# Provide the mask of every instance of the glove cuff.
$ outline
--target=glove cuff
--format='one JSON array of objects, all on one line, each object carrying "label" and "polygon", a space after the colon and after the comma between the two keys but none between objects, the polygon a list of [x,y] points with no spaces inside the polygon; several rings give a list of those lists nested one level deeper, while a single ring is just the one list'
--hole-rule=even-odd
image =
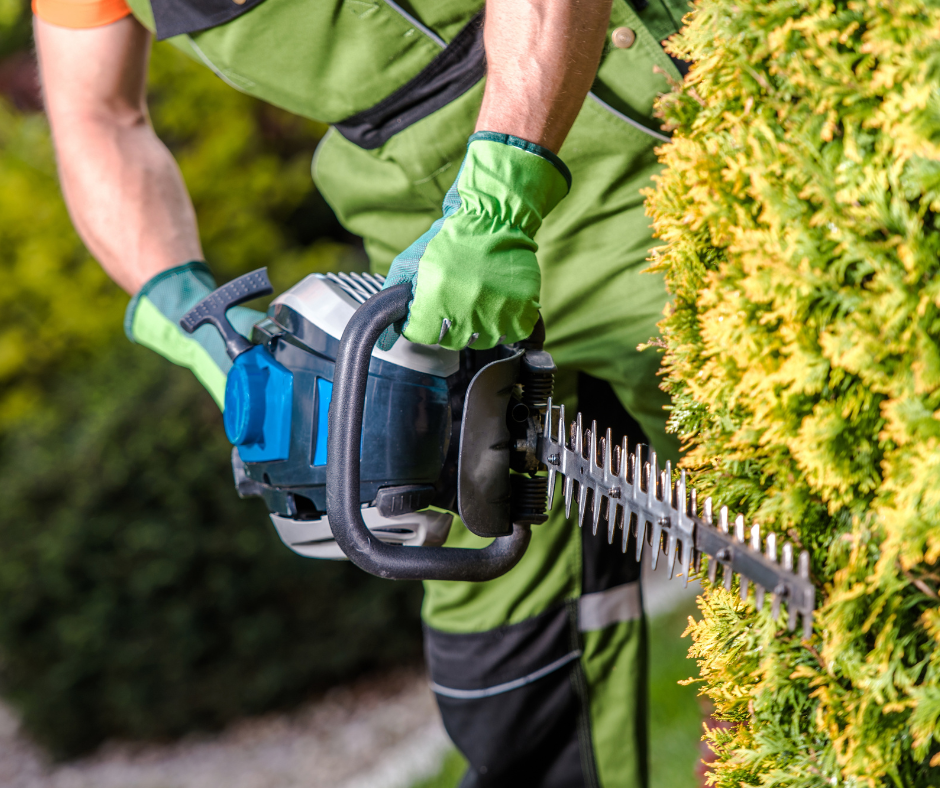
[{"label": "glove cuff", "polygon": [[468,146],[475,141],[482,140],[490,141],[510,146],[540,157],[554,165],[564,179],[569,190],[572,184],[572,177],[570,171],[557,154],[542,146],[512,135],[489,131],[475,132],[468,140]]},{"label": "glove cuff", "polygon": [[147,297],[167,319],[177,324],[186,312],[216,288],[216,282],[207,264],[202,261],[191,261],[163,271],[148,280],[132,298],[125,312],[124,325],[125,334],[130,341],[136,343],[137,339],[134,335],[134,319],[141,300]]},{"label": "glove cuff", "polygon": [[481,130],[469,138],[466,157],[455,184],[461,202],[469,210],[492,216],[501,223],[521,228],[530,238],[534,236],[542,221],[567,194],[572,183],[569,170],[558,156],[544,147],[511,135]]}]

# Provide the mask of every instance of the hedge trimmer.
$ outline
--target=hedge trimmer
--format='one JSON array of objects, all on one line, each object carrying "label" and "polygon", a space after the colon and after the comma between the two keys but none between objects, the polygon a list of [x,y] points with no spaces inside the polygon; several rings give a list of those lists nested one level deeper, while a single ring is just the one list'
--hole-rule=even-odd
[{"label": "hedge trimmer", "polygon": [[[707,555],[709,580],[716,582],[718,568],[729,592],[737,575],[742,600],[754,585],[754,603],[761,609],[769,592],[775,619],[785,602],[790,630],[802,615],[804,637],[811,633],[815,598],[806,550],[795,556],[792,544],[778,546],[775,533],[762,540],[758,524],[747,530],[742,515],[732,519],[726,506],[717,509],[710,498],[700,503],[683,470],[674,481],[670,463],[660,470],[655,452],[613,443],[610,429],[601,436],[595,423],[585,430],[580,413],[568,425],[564,408],[552,403],[555,364],[542,346],[544,331],[540,324],[528,341],[491,350],[454,352],[400,340],[390,351],[376,350],[375,343],[386,327],[404,318],[412,292],[407,284],[381,290],[382,278],[364,274],[312,274],[273,301],[267,318],[256,325],[251,343],[235,331],[225,318],[226,309],[272,291],[264,268],[234,280],[212,293],[180,321],[187,332],[211,322],[223,337],[233,362],[227,383],[224,417],[239,494],[262,496],[281,539],[294,551],[309,557],[348,558],[365,571],[391,579],[489,580],[511,570],[527,549],[531,526],[545,521],[557,487],[562,485],[566,517],[576,505],[579,525],[589,518],[595,535],[603,521],[609,543],[617,537],[625,554],[632,543],[638,561],[649,544],[653,569],[664,559],[671,578],[678,564],[686,582]],[[458,512],[469,531],[495,541],[478,551],[443,547],[453,514]]]}]

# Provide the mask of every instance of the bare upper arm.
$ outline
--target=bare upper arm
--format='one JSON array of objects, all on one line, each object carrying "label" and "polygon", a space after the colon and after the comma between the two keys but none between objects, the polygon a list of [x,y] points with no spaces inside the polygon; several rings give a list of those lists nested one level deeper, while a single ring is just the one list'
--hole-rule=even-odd
[{"label": "bare upper arm", "polygon": [[55,26],[35,16],[34,29],[45,101],[54,132],[59,124],[89,121],[129,124],[139,123],[146,118],[146,79],[150,45],[150,34],[135,18],[127,16],[117,21],[100,27],[77,29]]}]

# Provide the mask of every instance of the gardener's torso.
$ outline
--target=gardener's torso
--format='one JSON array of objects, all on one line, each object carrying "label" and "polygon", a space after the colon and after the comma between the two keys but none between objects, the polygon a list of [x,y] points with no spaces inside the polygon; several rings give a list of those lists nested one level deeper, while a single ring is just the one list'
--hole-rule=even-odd
[{"label": "gardener's torso", "polygon": [[[482,11],[485,0],[411,0],[398,3],[382,0],[130,0],[134,15],[160,39],[166,39],[209,67],[236,88],[305,117],[332,124],[352,118],[355,126],[359,116],[405,88],[409,88],[391,110],[406,120],[429,114],[478,82],[485,72],[482,42]],[[674,31],[687,5],[686,0],[634,0],[640,22],[658,42]],[[616,10],[636,16],[626,0],[615,0]],[[364,141],[370,148],[376,139]]]}]

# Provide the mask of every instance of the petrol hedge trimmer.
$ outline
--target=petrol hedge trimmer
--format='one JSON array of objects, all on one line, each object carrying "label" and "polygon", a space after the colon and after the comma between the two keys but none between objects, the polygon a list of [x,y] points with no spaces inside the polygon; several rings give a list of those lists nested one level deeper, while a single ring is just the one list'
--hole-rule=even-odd
[{"label": "petrol hedge trimmer", "polygon": [[[294,551],[307,557],[347,558],[367,572],[390,579],[490,580],[510,570],[526,552],[532,526],[543,523],[560,486],[567,517],[576,506],[578,525],[605,528],[607,539],[640,558],[648,545],[653,569],[664,560],[671,578],[678,566],[686,582],[707,555],[709,579],[716,582],[718,569],[729,592],[737,575],[742,600],[753,584],[755,605],[761,609],[769,592],[775,618],[786,603],[790,630],[801,615],[805,638],[810,635],[816,594],[809,573],[809,554],[751,527],[708,498],[701,502],[681,470],[676,479],[669,462],[661,470],[655,452],[612,442],[611,431],[585,426],[579,413],[568,424],[564,407],[552,403],[555,364],[544,348],[541,322],[527,341],[490,350],[454,352],[399,340],[389,352],[374,347],[383,330],[406,317],[411,291],[407,284],[382,290],[382,278],[367,274],[313,274],[273,300],[267,317],[255,326],[251,342],[236,332],[224,316],[228,308],[273,292],[264,268],[224,284],[189,312],[180,323],[187,332],[209,322],[221,333],[233,363],[226,387],[224,424],[233,448],[233,466],[239,495],[263,497],[280,538]],[[489,546],[475,550],[442,547],[455,513],[472,533],[494,539]]]}]

